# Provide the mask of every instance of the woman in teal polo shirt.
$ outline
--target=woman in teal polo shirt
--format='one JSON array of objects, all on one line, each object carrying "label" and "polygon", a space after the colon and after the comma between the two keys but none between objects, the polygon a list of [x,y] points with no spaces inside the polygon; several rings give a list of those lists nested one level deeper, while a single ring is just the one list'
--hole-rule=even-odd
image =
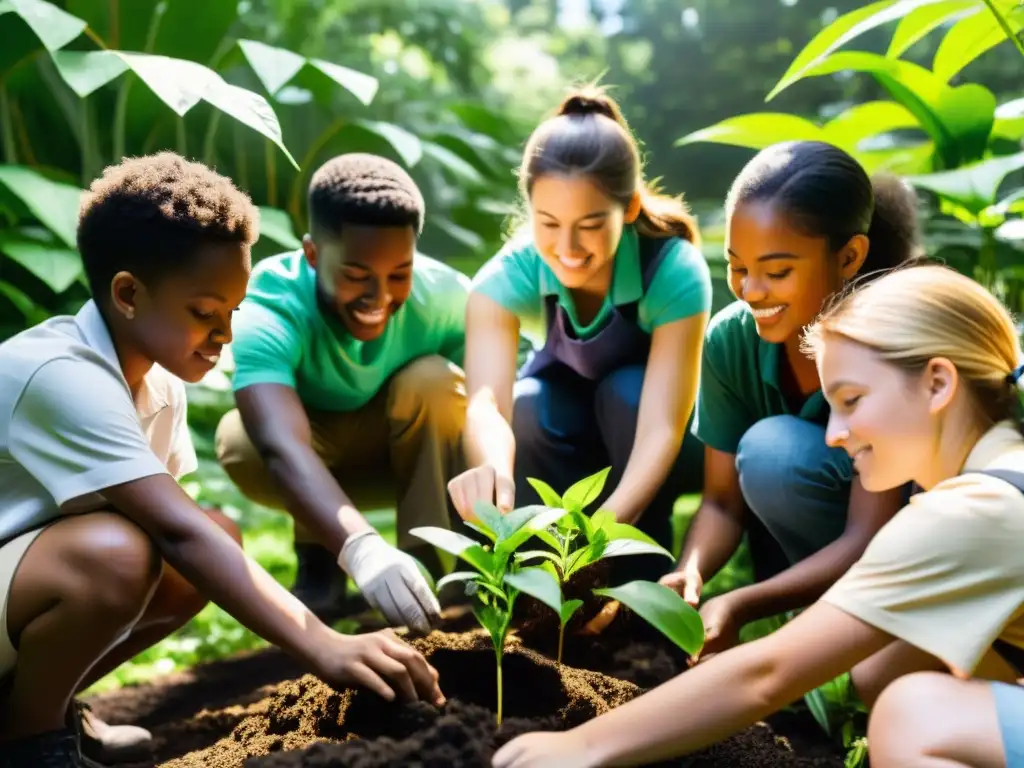
[{"label": "woman in teal polo shirt", "polygon": [[[526,478],[539,478],[560,491],[592,472],[611,466],[604,493],[593,507],[611,510],[620,521],[635,524],[668,549],[672,546],[671,510],[678,495],[700,488],[702,450],[693,438],[684,442],[696,395],[700,351],[711,302],[710,270],[695,243],[699,234],[680,200],[655,194],[643,181],[638,148],[616,104],[595,88],[566,97],[554,116],[540,125],[528,141],[520,174],[521,190],[529,212],[529,224],[476,274],[467,310],[467,347],[465,359],[469,405],[463,441],[470,469],[449,484],[453,503],[464,517],[471,516],[475,500],[494,501],[502,510],[540,501]],[[539,320],[547,330],[546,341],[516,374],[516,350],[521,321]],[[617,571],[618,576],[655,579],[671,568],[669,560],[655,557],[629,559],[634,567]]]},{"label": "woman in teal polo shirt", "polygon": [[875,494],[864,490],[845,451],[826,446],[824,429],[830,414],[813,361],[798,351],[802,331],[846,283],[901,264],[916,254],[918,237],[913,194],[904,184],[887,175],[871,180],[860,164],[841,149],[825,143],[807,141],[777,144],[759,153],[738,175],[726,200],[729,285],[737,300],[713,317],[706,336],[694,432],[706,446],[705,495],[686,537],[678,570],[662,579],[697,606],[703,585],[728,561],[746,531],[754,560],[755,583],[709,600],[700,608],[708,633],[703,658],[734,645],[744,623],[809,606],[855,562],[877,530],[901,507],[906,489]]}]

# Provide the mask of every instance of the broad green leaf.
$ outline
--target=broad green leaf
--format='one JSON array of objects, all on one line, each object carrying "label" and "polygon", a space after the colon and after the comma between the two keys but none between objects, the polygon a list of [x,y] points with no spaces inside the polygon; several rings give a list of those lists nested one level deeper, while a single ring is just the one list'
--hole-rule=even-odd
[{"label": "broad green leaf", "polygon": [[74,186],[53,181],[26,166],[0,165],[0,183],[19,199],[38,220],[55,234],[68,246],[72,248],[76,247],[76,239],[78,216],[82,190]]},{"label": "broad green leaf", "polygon": [[301,241],[295,234],[290,216],[283,210],[266,206],[260,206],[260,223],[259,230],[261,238],[265,237],[286,249],[297,249],[301,247]]},{"label": "broad green leaf", "polygon": [[490,583],[485,579],[477,579],[472,582],[478,589],[482,589],[490,593],[500,599],[504,600],[508,597],[504,592],[495,585]]},{"label": "broad green leaf", "polygon": [[84,98],[118,77],[130,68],[128,64],[115,52],[103,50],[85,52],[77,51],[57,51],[52,54],[52,59],[58,71],[63,79],[79,97]]},{"label": "broad green leaf", "polygon": [[572,510],[583,510],[597,499],[601,493],[612,467],[606,467],[598,472],[582,479],[573,484],[563,495],[563,500],[566,508]]},{"label": "broad green leaf", "polygon": [[444,576],[437,581],[435,591],[439,591],[448,584],[455,582],[475,579],[480,575],[474,571],[454,571]]},{"label": "broad green leaf", "polygon": [[543,531],[549,526],[554,524],[565,515],[564,510],[538,506],[540,511],[514,532],[510,534],[496,546],[496,550],[509,553],[515,550],[533,536]]},{"label": "broad green leaf", "polygon": [[1015,243],[1020,243],[1024,242],[1024,219],[1012,219],[999,226],[993,233],[996,239],[1006,242]]},{"label": "broad green leaf", "polygon": [[556,553],[546,550],[527,550],[529,551],[518,552],[514,555],[517,562],[525,562],[530,560],[545,559],[553,563],[558,564],[560,559]]},{"label": "broad green leaf", "polygon": [[495,533],[488,528],[471,521],[463,520],[464,525],[486,537],[492,541],[496,541],[497,537]]},{"label": "broad green leaf", "polygon": [[695,131],[681,137],[674,142],[674,146],[681,146],[698,142],[707,142],[738,146],[758,150],[783,141],[808,140],[821,140],[822,132],[818,125],[804,118],[784,113],[765,112],[746,114],[728,118],[712,126]]},{"label": "broad green leaf", "polygon": [[555,534],[547,530],[538,530],[535,535],[539,539],[550,546],[553,550],[560,551],[561,547],[561,544]]},{"label": "broad green leaf", "polygon": [[386,140],[398,153],[407,166],[412,167],[416,165],[422,157],[423,151],[420,140],[413,134],[394,124],[380,121],[359,120],[352,123]]},{"label": "broad green leaf", "polygon": [[85,21],[68,13],[52,3],[41,0],[7,0],[0,8],[0,13],[12,11],[21,17],[43,44],[48,51],[52,52],[60,49],[78,37],[85,29],[87,25]]},{"label": "broad green leaf", "polygon": [[644,581],[632,581],[617,587],[593,589],[594,593],[621,602],[661,632],[680,648],[692,656],[700,650],[704,642],[705,630],[699,613],[671,588],[657,583]]},{"label": "broad green leaf", "polygon": [[860,52],[838,52],[803,72],[805,77],[828,75],[847,70],[871,74],[890,94],[916,117],[923,128],[932,138],[947,167],[980,158],[984,152],[993,123],[996,104],[995,96],[983,86],[971,83],[953,88],[929,71],[911,62],[889,59],[876,54]]},{"label": "broad green leaf", "polygon": [[491,573],[494,563],[494,556],[485,550],[473,540],[459,533],[437,527],[419,527],[410,529],[409,533],[435,546],[444,551],[461,558],[478,569],[483,573]]},{"label": "broad green leaf", "polygon": [[559,614],[560,622],[563,627],[568,623],[579,608],[583,606],[584,601],[577,599],[572,599],[564,602],[561,607]]},{"label": "broad green leaf", "polygon": [[560,615],[562,603],[561,591],[557,580],[553,578],[551,574],[539,567],[525,568],[519,571],[505,575],[505,582],[518,590],[531,596],[547,605]]},{"label": "broad green leaf", "polygon": [[674,559],[671,553],[658,544],[625,538],[609,541],[605,546],[601,558],[621,556],[651,554],[664,555],[670,559]]},{"label": "broad green leaf", "polygon": [[506,537],[519,530],[527,523],[542,513],[549,509],[543,505],[529,505],[515,509],[501,517],[504,529],[506,533]]},{"label": "broad green leaf", "polygon": [[534,478],[527,478],[527,482],[531,485],[538,494],[544,504],[550,507],[555,507],[559,508],[563,507],[563,502],[561,496],[549,485],[544,481]]},{"label": "broad green leaf", "polygon": [[851,40],[878,26],[900,18],[919,8],[938,3],[945,0],[882,0],[844,14],[822,29],[799,53],[783,76],[764,100],[769,101],[786,88],[806,76],[830,54]]},{"label": "broad green leaf", "polygon": [[239,39],[238,45],[248,63],[268,93],[273,96],[299,72],[306,64],[306,58],[286,49],[268,45],[255,40]]},{"label": "broad green leaf", "polygon": [[650,544],[655,546],[659,546],[655,540],[639,529],[634,526],[616,521],[607,526],[603,529],[606,534],[609,541],[611,542],[623,540],[630,540]]},{"label": "broad green leaf", "polygon": [[57,294],[62,293],[83,274],[83,266],[78,251],[61,247],[20,236],[16,233],[0,231],[0,252],[19,263]]},{"label": "broad green leaf", "polygon": [[965,209],[975,216],[987,207],[996,203],[996,196],[1005,177],[1009,174],[1024,167],[1024,151],[1013,155],[997,157],[950,171],[907,177],[907,181],[917,187],[928,190]]},{"label": "broad green leaf", "polygon": [[993,137],[999,137],[1015,141],[1019,141],[1024,138],[1024,98],[1009,101],[996,108],[995,121],[992,132]]},{"label": "broad green leaf", "polygon": [[212,83],[203,93],[203,99],[215,107],[272,141],[282,152],[293,166],[298,169],[298,165],[284,143],[280,124],[276,115],[270,105],[262,96],[246,89],[226,83],[217,75]]},{"label": "broad green leaf", "polygon": [[942,2],[936,2],[913,10],[900,21],[894,33],[886,54],[890,58],[898,58],[908,49],[935,29],[952,19],[981,11],[979,0],[946,0]]},{"label": "broad green leaf", "polygon": [[898,175],[907,175],[928,173],[932,171],[934,167],[935,144],[929,140],[916,145],[879,150],[862,151],[855,154],[856,158],[870,175],[882,171]]},{"label": "broad green leaf", "polygon": [[579,549],[569,558],[564,576],[564,580],[568,581],[571,576],[577,572],[601,559],[606,545],[606,541],[602,541],[589,544]]},{"label": "broad green leaf", "polygon": [[369,105],[373,100],[379,87],[379,82],[375,77],[320,59],[310,59],[309,64],[354,95],[363,105]]},{"label": "broad green leaf", "polygon": [[830,736],[832,731],[830,718],[828,712],[828,707],[823,694],[821,690],[816,688],[806,693],[804,698],[809,710],[816,721],[826,734]]},{"label": "broad green leaf", "polygon": [[900,129],[920,127],[919,121],[906,107],[894,101],[873,101],[856,105],[846,110],[825,124],[821,130],[823,139],[855,154],[860,143],[868,138]]},{"label": "broad green leaf", "polygon": [[474,504],[473,511],[479,523],[493,531],[496,536],[497,541],[501,541],[504,537],[505,533],[505,525],[501,513],[496,506],[488,502],[481,500],[477,500]]},{"label": "broad green leaf", "polygon": [[486,181],[476,168],[447,148],[430,141],[421,141],[424,154],[434,160],[443,168],[451,173],[456,179],[473,186],[482,186]]},{"label": "broad green leaf", "polygon": [[606,509],[599,509],[591,515],[591,524],[595,530],[607,530],[616,520],[614,513]]},{"label": "broad green leaf", "polygon": [[488,631],[496,652],[500,658],[504,648],[505,634],[507,630],[509,618],[506,612],[492,605],[480,605],[475,602],[471,606],[478,622]]},{"label": "broad green leaf", "polygon": [[35,325],[49,318],[49,312],[45,308],[41,307],[16,286],[4,281],[0,281],[0,293],[6,297],[24,317],[27,325]]},{"label": "broad green leaf", "polygon": [[[1006,34],[998,20],[988,8],[984,7],[980,11],[957,22],[944,37],[934,57],[932,69],[938,78],[947,81],[981,55],[997,45],[1008,40]],[[1014,34],[1019,34],[1024,26],[1024,13],[1010,14],[1020,0],[995,0],[996,7],[1002,13]]]}]

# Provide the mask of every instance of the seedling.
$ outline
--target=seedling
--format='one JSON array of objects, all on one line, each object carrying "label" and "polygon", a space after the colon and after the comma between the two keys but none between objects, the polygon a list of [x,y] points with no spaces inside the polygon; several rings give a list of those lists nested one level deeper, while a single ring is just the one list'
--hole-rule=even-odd
[{"label": "seedling", "polygon": [[459,533],[436,527],[413,528],[410,533],[437,547],[462,559],[476,570],[470,571],[455,571],[440,579],[435,587],[439,592],[446,584],[458,581],[465,582],[468,594],[474,595],[473,610],[478,622],[489,632],[496,657],[497,705],[497,723],[501,724],[503,712],[503,687],[502,664],[504,647],[516,598],[522,591],[550,604],[553,597],[560,600],[558,585],[540,567],[520,567],[512,558],[514,551],[536,533],[555,522],[565,512],[537,505],[521,508],[504,515],[490,505],[478,504],[476,510],[479,521],[467,525],[490,539],[492,544],[486,548],[470,538]]},{"label": "seedling", "polygon": [[[598,510],[591,518],[583,511],[600,496],[610,471],[606,468],[575,483],[561,497],[548,484],[533,478],[528,479],[547,507],[563,510],[563,514],[551,529],[536,531],[537,538],[549,545],[553,551],[533,550],[517,553],[515,557],[520,562],[544,559],[540,567],[554,578],[558,587],[558,601],[547,603],[559,616],[558,663],[562,661],[565,626],[584,602],[578,599],[561,601],[562,587],[580,570],[608,557],[651,554],[662,555],[672,560],[671,553],[634,526],[617,521],[609,510]],[[691,656],[703,645],[704,629],[699,614],[672,589],[653,582],[638,580],[620,586],[593,590],[593,594],[610,597],[629,607]]]}]

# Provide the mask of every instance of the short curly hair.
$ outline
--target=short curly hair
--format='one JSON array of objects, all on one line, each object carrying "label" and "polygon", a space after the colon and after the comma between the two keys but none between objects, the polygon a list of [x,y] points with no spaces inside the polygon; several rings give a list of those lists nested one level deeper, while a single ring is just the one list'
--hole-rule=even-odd
[{"label": "short curly hair", "polygon": [[362,153],[350,153],[337,156],[324,163],[312,176],[308,192],[309,224],[313,233],[338,236],[345,224],[377,226],[411,226],[418,236],[422,231],[425,205],[422,195],[416,183],[406,171],[393,161],[377,155]]},{"label": "short curly hair", "polygon": [[162,276],[182,269],[189,263],[199,247],[206,243],[234,243],[250,247],[258,237],[259,213],[249,197],[226,178],[200,163],[189,161],[171,151],[124,159],[121,163],[107,167],[83,196],[78,222],[77,243],[91,292],[94,297],[104,297],[114,276],[120,271],[127,270],[149,284],[158,281]]}]

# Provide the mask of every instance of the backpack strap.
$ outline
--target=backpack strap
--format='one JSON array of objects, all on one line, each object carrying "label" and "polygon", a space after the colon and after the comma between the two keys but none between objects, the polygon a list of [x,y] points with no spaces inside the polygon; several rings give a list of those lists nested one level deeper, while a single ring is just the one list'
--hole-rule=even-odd
[{"label": "backpack strap", "polygon": [[[649,238],[641,235],[638,239],[639,243],[639,260],[642,282],[642,297],[646,294],[661,263],[670,249],[669,246],[676,238]],[[620,306],[618,309],[625,319],[636,325],[638,318],[639,300]]]}]

